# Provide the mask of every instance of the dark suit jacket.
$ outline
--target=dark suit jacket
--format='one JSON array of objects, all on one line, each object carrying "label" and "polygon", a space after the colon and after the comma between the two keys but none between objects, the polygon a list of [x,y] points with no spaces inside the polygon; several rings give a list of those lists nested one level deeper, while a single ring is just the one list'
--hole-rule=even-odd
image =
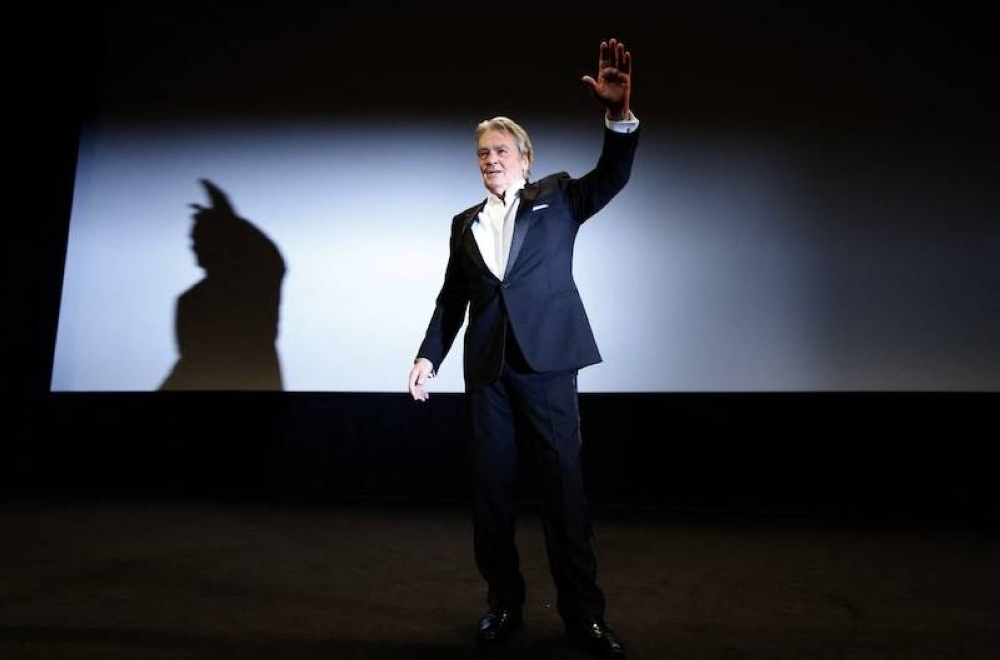
[{"label": "dark suit jacket", "polygon": [[485,200],[453,217],[449,260],[435,309],[418,353],[439,368],[469,312],[464,347],[464,373],[467,391],[492,383],[501,373],[508,328],[516,339],[529,366],[537,371],[578,369],[602,360],[583,304],[572,275],[574,244],[580,225],[603,208],[624,187],[630,176],[639,130],[626,135],[605,129],[602,153],[594,169],[576,180],[563,171],[526,185],[522,193],[503,282],[487,268],[470,227],[485,204]]}]

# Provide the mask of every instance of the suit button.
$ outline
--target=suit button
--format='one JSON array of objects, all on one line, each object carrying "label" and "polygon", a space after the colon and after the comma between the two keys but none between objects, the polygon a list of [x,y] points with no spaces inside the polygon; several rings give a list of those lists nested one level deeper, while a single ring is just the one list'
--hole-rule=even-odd
[{"label": "suit button", "polygon": [[509,287],[509,284],[505,282],[501,284],[501,287],[505,289]]}]

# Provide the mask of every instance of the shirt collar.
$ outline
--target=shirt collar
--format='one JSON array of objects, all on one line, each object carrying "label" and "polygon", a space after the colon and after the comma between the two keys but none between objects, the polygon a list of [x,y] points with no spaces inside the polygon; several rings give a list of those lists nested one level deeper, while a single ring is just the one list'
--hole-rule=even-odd
[{"label": "shirt collar", "polygon": [[505,191],[505,195],[503,199],[491,192],[488,193],[487,204],[500,204],[506,207],[510,205],[517,197],[519,192],[526,186],[526,179],[522,178],[513,182],[511,186]]}]

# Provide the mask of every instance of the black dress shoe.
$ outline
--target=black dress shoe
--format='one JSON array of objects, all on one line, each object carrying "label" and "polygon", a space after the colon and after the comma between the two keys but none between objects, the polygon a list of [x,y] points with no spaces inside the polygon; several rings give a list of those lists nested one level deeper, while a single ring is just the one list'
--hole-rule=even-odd
[{"label": "black dress shoe", "polygon": [[609,658],[622,659],[626,657],[626,649],[624,644],[610,627],[602,619],[593,619],[581,625],[568,630],[571,640],[599,658]]},{"label": "black dress shoe", "polygon": [[506,640],[520,625],[522,621],[522,613],[521,608],[491,607],[480,620],[477,636],[480,641],[489,642],[496,642]]}]

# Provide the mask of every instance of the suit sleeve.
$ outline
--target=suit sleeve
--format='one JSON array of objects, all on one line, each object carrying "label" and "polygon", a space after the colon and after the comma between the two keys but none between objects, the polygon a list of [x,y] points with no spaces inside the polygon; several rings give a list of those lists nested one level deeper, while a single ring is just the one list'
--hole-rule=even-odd
[{"label": "suit sleeve", "polygon": [[459,215],[453,222],[449,256],[443,283],[435,302],[435,307],[416,357],[428,359],[434,366],[435,371],[439,371],[442,362],[449,352],[458,333],[464,323],[469,299],[467,280],[461,271],[460,254],[464,224]]},{"label": "suit sleeve", "polygon": [[630,178],[635,153],[641,128],[629,133],[621,133],[605,128],[604,133],[604,141],[600,157],[594,169],[578,179],[571,179],[566,184],[566,195],[577,222],[582,223],[597,213],[613,199],[625,186]]}]

